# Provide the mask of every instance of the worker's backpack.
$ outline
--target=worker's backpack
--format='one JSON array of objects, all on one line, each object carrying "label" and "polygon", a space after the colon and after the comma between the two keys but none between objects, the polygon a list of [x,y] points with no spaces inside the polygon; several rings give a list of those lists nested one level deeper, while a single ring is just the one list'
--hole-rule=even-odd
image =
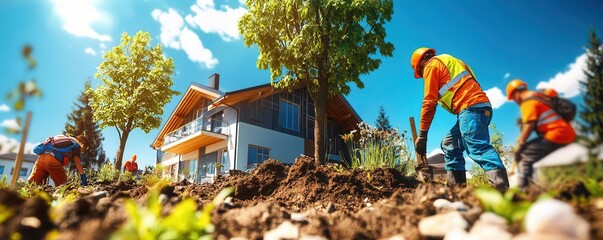
[{"label": "worker's backpack", "polygon": [[545,92],[537,92],[539,93],[529,97],[525,100],[533,99],[537,100],[545,104],[555,110],[562,118],[568,122],[572,121],[575,117],[577,109],[576,105],[568,99],[556,96],[548,96],[543,93]]},{"label": "worker's backpack", "polygon": [[[62,135],[58,135],[48,139],[53,147],[55,148],[55,151],[57,151],[62,155],[62,159],[59,159],[65,167],[67,165],[69,161],[72,157],[72,149],[80,146],[77,144],[70,138],[66,136]],[[55,156],[56,158],[56,153]]]}]

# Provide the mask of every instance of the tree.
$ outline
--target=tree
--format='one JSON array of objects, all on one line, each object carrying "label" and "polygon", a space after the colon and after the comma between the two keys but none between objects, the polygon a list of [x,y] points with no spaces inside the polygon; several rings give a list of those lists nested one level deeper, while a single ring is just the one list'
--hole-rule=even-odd
[{"label": "tree", "polygon": [[102,146],[102,142],[104,138],[99,127],[98,121],[94,121],[94,112],[90,104],[90,95],[89,90],[91,85],[90,80],[86,80],[84,87],[84,91],[78,96],[71,113],[68,114],[64,132],[65,135],[74,136],[84,134],[88,140],[86,145],[86,149],[82,152],[82,164],[86,169],[94,165],[101,166],[105,159],[100,153],[104,153]]},{"label": "tree", "polygon": [[584,70],[586,77],[585,81],[581,81],[581,84],[584,90],[583,97],[584,103],[580,112],[581,121],[580,122],[581,138],[586,141],[587,145],[592,149],[597,146],[603,143],[603,102],[600,100],[603,99],[603,48],[599,39],[594,31],[591,31],[589,35],[590,39],[588,43],[587,58],[587,66]]},{"label": "tree", "polygon": [[503,161],[504,166],[510,166],[514,150],[514,146],[505,146],[503,140],[504,136],[503,133],[498,130],[498,129],[493,122],[490,126],[491,130],[492,128],[490,139],[491,144],[495,150],[499,153],[499,155]]},{"label": "tree", "polygon": [[382,130],[388,131],[392,129],[391,125],[389,121],[389,117],[385,114],[385,111],[383,106],[380,106],[380,108],[377,120],[376,121],[376,125],[377,129]]},{"label": "tree", "polygon": [[244,44],[249,47],[257,43],[259,51],[257,65],[259,69],[271,69],[271,82],[275,87],[291,89],[296,86],[306,86],[314,103],[315,119],[314,139],[315,159],[318,163],[325,164],[326,122],[326,115],[329,99],[336,94],[346,94],[350,92],[349,82],[355,83],[358,88],[364,88],[360,75],[369,73],[379,67],[381,60],[375,57],[377,52],[383,56],[391,57],[395,46],[385,40],[386,34],[384,24],[391,19],[393,12],[393,2],[389,0],[381,0],[367,1],[363,0],[343,1],[338,0],[328,1],[306,0],[246,0],[248,12],[244,14],[238,24],[239,30],[244,38]]},{"label": "tree", "polygon": [[99,128],[114,127],[117,131],[120,143],[116,156],[116,168],[121,168],[122,158],[128,137],[132,130],[140,128],[147,134],[150,130],[160,127],[161,117],[164,111],[163,107],[171,100],[172,95],[176,95],[180,93],[169,88],[173,85],[174,62],[171,58],[167,58],[163,55],[162,46],[159,44],[154,47],[150,47],[151,38],[148,32],[139,32],[132,38],[126,33],[122,34],[120,45],[113,48],[103,56],[104,60],[99,67],[95,77],[101,80],[102,84],[95,89],[90,89],[90,104],[94,112],[94,120],[100,122]]}]

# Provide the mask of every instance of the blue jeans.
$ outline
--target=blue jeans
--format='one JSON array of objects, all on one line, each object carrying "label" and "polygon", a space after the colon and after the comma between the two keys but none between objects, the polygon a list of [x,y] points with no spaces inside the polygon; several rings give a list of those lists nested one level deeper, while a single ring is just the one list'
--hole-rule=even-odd
[{"label": "blue jeans", "polygon": [[469,157],[479,165],[486,171],[505,168],[498,153],[490,143],[489,126],[492,116],[492,107],[481,107],[469,107],[458,113],[456,123],[445,136],[441,143],[441,147],[445,155],[445,168],[447,171],[454,170],[465,170],[465,159],[462,152],[466,151]]}]

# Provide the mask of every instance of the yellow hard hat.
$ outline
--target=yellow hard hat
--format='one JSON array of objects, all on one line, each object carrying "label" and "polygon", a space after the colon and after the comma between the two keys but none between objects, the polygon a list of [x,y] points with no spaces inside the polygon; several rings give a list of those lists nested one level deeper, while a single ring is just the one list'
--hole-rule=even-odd
[{"label": "yellow hard hat", "polygon": [[426,47],[422,47],[417,49],[412,53],[411,60],[410,59],[411,66],[414,71],[414,77],[417,78],[421,78],[421,76],[418,71],[419,66],[421,61],[423,57],[427,52],[431,52],[434,54],[436,54],[435,50],[431,48]]},{"label": "yellow hard hat", "polygon": [[512,100],[512,94],[517,90],[526,90],[527,88],[527,84],[523,81],[519,79],[514,79],[507,85],[506,90],[508,100]]}]

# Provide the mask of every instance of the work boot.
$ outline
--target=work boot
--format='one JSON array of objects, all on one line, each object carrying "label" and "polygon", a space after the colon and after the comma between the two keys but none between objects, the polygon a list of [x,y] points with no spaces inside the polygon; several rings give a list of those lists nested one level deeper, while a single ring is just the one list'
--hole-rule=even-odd
[{"label": "work boot", "polygon": [[509,182],[507,172],[505,168],[501,168],[501,169],[490,170],[485,172],[489,179],[490,184],[499,190],[504,190],[508,188],[509,188]]},{"label": "work boot", "polygon": [[462,170],[453,170],[451,171],[447,171],[447,186],[451,187],[454,186],[461,186],[466,185],[466,171]]}]

